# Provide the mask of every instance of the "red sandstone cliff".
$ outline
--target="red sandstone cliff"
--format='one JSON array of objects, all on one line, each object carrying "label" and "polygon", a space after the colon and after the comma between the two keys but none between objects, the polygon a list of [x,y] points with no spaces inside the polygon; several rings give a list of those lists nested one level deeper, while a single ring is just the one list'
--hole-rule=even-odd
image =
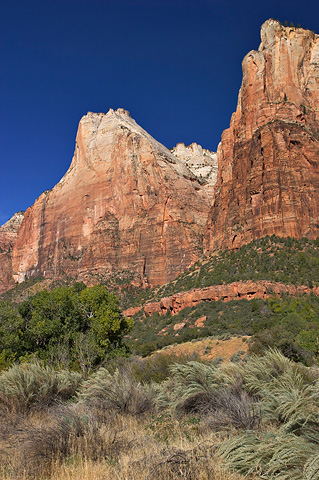
[{"label": "red sandstone cliff", "polygon": [[14,285],[14,281],[12,275],[12,250],[16,240],[18,232],[20,226],[24,216],[24,212],[19,212],[15,214],[10,220],[0,227],[0,294],[4,292]]},{"label": "red sandstone cliff", "polygon": [[156,141],[146,132],[122,109],[115,111],[111,110],[106,114],[89,113],[81,119],[77,133],[75,153],[70,168],[53,190],[43,193],[27,211],[12,252],[13,279],[20,282],[29,277],[40,274],[48,278],[57,278],[63,276],[75,277],[94,283],[106,278],[111,273],[129,270],[137,282],[152,286],[166,283],[182,272],[198,258],[201,250],[203,230],[210,206],[209,194],[187,167],[167,149]]},{"label": "red sandstone cliff", "polygon": [[283,27],[278,21],[268,20],[261,27],[261,43],[258,51],[250,51],[243,60],[243,78],[236,111],[232,116],[230,128],[223,132],[222,139],[218,149],[218,178],[215,191],[215,198],[206,227],[206,249],[212,251],[222,247],[236,248],[256,238],[272,235],[315,238],[319,233],[319,37],[310,31],[297,28]]}]

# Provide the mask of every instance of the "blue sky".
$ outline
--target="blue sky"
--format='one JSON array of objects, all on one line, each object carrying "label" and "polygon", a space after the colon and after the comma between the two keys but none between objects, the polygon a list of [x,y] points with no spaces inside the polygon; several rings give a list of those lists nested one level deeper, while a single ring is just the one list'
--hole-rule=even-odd
[{"label": "blue sky", "polygon": [[0,92],[1,97],[0,120],[0,145],[1,165],[0,188],[0,224],[4,223],[14,212],[28,208],[43,191],[54,186],[64,174],[71,161],[78,121],[88,111],[107,112],[109,108],[125,107],[137,122],[159,141],[170,148],[178,142],[190,143],[194,141],[211,150],[216,150],[222,131],[228,127],[231,115],[235,109],[241,80],[241,60],[247,52],[258,47],[260,40],[260,25],[270,17],[300,24],[319,33],[319,1],[262,1],[180,0],[17,0],[13,2],[2,2],[0,21]]}]

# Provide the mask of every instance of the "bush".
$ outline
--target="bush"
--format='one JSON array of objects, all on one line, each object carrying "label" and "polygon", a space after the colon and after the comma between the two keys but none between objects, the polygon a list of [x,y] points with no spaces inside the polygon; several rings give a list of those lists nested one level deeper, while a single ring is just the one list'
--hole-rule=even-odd
[{"label": "bush", "polygon": [[153,385],[143,385],[134,379],[131,372],[123,370],[117,370],[111,375],[106,368],[100,368],[98,371],[82,384],[79,396],[79,401],[96,409],[104,411],[106,409],[134,415],[138,415],[155,409],[156,399],[158,389]]},{"label": "bush", "polygon": [[276,434],[270,433],[259,435],[247,432],[229,440],[223,443],[219,450],[222,457],[226,460],[229,467],[238,471],[244,475],[248,475],[255,474],[262,478],[282,480],[301,480],[319,478],[313,476],[315,471],[318,471],[318,455],[314,455],[314,445],[301,438],[291,434],[286,434],[281,432]]},{"label": "bush", "polygon": [[122,425],[118,425],[116,419],[107,419],[102,428],[94,414],[82,410],[76,405],[69,406],[59,405],[48,410],[45,419],[40,425],[34,424],[25,420],[14,432],[12,429],[7,448],[3,448],[8,457],[14,455],[12,467],[16,475],[22,478],[26,474],[36,479],[51,476],[53,468],[67,457],[75,457],[79,455],[88,459],[96,460],[119,455],[122,449],[127,449],[131,441],[126,433],[125,437],[119,433],[123,430]]},{"label": "bush", "polygon": [[233,427],[239,429],[251,430],[256,427],[259,427],[261,420],[261,409],[256,400],[249,396],[245,391],[240,388],[230,388],[226,389],[221,389],[215,399],[215,403],[208,415],[206,420],[206,424],[217,429],[228,427]]},{"label": "bush", "polygon": [[180,355],[165,353],[156,353],[148,357],[141,359],[136,358],[135,361],[130,360],[133,376],[139,381],[143,383],[149,383],[153,382],[160,383],[169,377],[170,373],[170,367],[174,364],[185,364],[192,360],[196,360],[199,361],[199,355],[195,353],[190,355]]}]

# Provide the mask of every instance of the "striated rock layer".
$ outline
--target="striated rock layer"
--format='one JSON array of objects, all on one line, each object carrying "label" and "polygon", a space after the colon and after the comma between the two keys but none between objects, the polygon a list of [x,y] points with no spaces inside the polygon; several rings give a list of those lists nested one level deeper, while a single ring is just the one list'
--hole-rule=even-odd
[{"label": "striated rock layer", "polygon": [[70,168],[58,184],[50,191],[44,192],[27,211],[19,232],[12,254],[13,277],[18,283],[31,276],[42,275],[47,278],[57,278],[63,276],[76,277],[93,283],[106,278],[113,273],[120,274],[127,270],[132,274],[132,280],[139,284],[154,286],[168,282],[197,260],[202,250],[202,236],[210,205],[209,195],[193,173],[167,149],[156,141],[132,119],[126,110],[111,110],[106,114],[89,113],[81,119],[77,134],[75,152]]},{"label": "striated rock layer", "polygon": [[0,227],[0,294],[4,292],[10,288],[14,285],[14,281],[12,275],[12,250],[16,240],[19,228],[22,222],[24,216],[24,212],[16,212],[10,220]]},{"label": "striated rock layer", "polygon": [[243,79],[239,94],[237,110],[232,116],[230,127],[223,132],[222,139],[217,152],[219,169],[214,201],[207,223],[205,236],[207,252],[223,247],[236,248],[256,238],[269,235],[316,238],[319,232],[319,36],[310,31],[297,28],[283,27],[278,21],[268,20],[261,27],[261,43],[258,51],[251,51],[243,60]]}]

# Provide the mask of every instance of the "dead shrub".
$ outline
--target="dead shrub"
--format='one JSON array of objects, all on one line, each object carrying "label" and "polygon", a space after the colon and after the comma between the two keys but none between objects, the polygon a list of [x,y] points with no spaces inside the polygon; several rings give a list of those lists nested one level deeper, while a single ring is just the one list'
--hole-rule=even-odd
[{"label": "dead shrub", "polygon": [[138,439],[127,428],[119,418],[114,415],[105,416],[103,424],[95,415],[94,410],[90,412],[78,405],[65,406],[61,404],[50,408],[45,417],[41,419],[40,424],[32,423],[31,419],[26,419],[8,432],[7,441],[0,450],[0,457],[2,461],[17,479],[24,474],[31,478],[40,478],[51,475],[56,466],[68,458],[86,458],[93,462],[107,458],[115,463],[122,454],[138,444]]},{"label": "dead shrub", "polygon": [[143,358],[135,358],[131,364],[132,374],[136,380],[142,383],[150,383],[154,382],[159,383],[167,379],[170,375],[170,367],[174,364],[185,364],[190,361],[200,361],[198,353],[175,355],[177,354],[161,353],[155,353],[150,356]]},{"label": "dead shrub", "polygon": [[70,453],[72,444],[75,438],[83,436],[87,430],[87,426],[74,408],[61,405],[52,409],[47,415],[45,424],[36,425],[27,419],[17,427],[16,431],[11,431],[10,439],[10,443],[7,449],[7,456],[15,455],[15,470],[17,474],[24,472],[31,477],[48,472],[53,461],[60,460]]}]

